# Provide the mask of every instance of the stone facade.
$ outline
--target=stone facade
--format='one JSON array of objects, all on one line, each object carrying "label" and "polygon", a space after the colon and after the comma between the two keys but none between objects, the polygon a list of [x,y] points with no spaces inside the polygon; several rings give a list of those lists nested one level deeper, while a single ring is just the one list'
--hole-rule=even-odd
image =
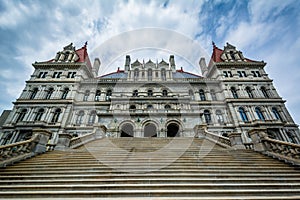
[{"label": "stone facade", "polygon": [[69,134],[74,137],[83,135],[93,132],[101,132],[108,137],[191,137],[195,135],[194,128],[198,125],[206,124],[209,131],[227,137],[232,133],[241,135],[242,142],[247,143],[251,142],[248,132],[256,128],[266,128],[270,137],[289,142],[300,143],[299,130],[286,108],[283,99],[279,96],[270,79],[264,69],[266,63],[262,61],[255,61],[244,57],[243,53],[230,44],[221,49],[213,45],[213,52],[208,66],[202,57],[199,63],[202,72],[202,76],[186,72],[182,68],[177,70],[174,55],[170,56],[168,61],[154,62],[150,60],[146,62],[132,61],[130,57],[126,55],[124,69],[98,77],[101,62],[97,57],[92,65],[89,58],[86,45],[76,50],[74,46],[70,44],[57,53],[54,59],[44,62],[36,62],[32,64],[35,70],[18,99],[14,103],[14,107],[2,127],[0,138],[0,144],[6,144],[24,140],[31,137],[33,128],[45,129],[52,132],[51,143],[57,143],[59,134]]}]

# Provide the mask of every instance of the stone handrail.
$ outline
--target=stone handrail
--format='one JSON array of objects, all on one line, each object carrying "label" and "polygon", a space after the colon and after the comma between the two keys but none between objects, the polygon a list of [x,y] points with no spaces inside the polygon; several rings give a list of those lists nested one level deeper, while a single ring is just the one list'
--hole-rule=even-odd
[{"label": "stone handrail", "polygon": [[296,165],[300,165],[300,145],[298,144],[290,143],[273,139],[270,138],[266,136],[265,137],[261,139],[261,141],[263,144],[265,148],[265,153],[270,156],[275,157],[278,159],[286,161]]},{"label": "stone handrail", "polygon": [[226,148],[230,148],[232,147],[230,139],[216,134],[208,131],[206,125],[201,125],[196,128],[196,137],[201,137],[201,135],[205,137],[209,140],[214,142]]},{"label": "stone handrail", "polygon": [[14,143],[6,145],[0,146],[0,167],[6,167],[7,165],[11,165],[22,160],[32,157],[38,154],[46,152],[48,150],[53,150],[53,148],[47,148],[47,143],[51,135],[51,132],[44,130],[40,129],[37,129],[33,130],[33,136],[28,140]]},{"label": "stone handrail", "polygon": [[229,138],[224,137],[213,133],[212,132],[208,132],[206,129],[205,133],[205,137],[206,136],[218,142],[219,143],[220,143],[229,147],[231,147],[231,143]]},{"label": "stone handrail", "polygon": [[70,142],[69,147],[72,148],[76,148],[85,144],[89,142],[98,138],[96,133],[95,132],[91,132],[93,133],[83,135],[83,136],[76,137],[71,139]]},{"label": "stone handrail", "polygon": [[26,159],[35,155],[34,150],[36,145],[37,145],[39,137],[40,136],[36,135],[35,136],[28,140],[11,144],[0,146],[0,167],[6,167],[6,166],[14,163],[15,162]]}]

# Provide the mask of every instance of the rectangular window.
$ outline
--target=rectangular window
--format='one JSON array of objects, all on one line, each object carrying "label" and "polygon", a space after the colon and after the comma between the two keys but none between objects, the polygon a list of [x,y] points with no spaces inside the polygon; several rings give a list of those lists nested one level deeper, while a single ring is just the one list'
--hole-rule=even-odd
[{"label": "rectangular window", "polygon": [[240,72],[242,71],[237,71],[237,72],[239,76],[239,77],[243,77],[242,73]]},{"label": "rectangular window", "polygon": [[224,77],[228,77],[228,75],[227,71],[223,71],[223,73]]},{"label": "rectangular window", "polygon": [[245,71],[242,71],[242,75],[245,77],[247,77],[247,75]]},{"label": "rectangular window", "polygon": [[260,73],[261,72],[257,71],[256,72],[257,77],[261,77]]},{"label": "rectangular window", "polygon": [[38,76],[38,78],[46,78],[46,75],[49,73],[47,72],[40,72]]},{"label": "rectangular window", "polygon": [[253,77],[257,77],[257,73],[256,75],[255,71],[251,71],[251,72],[253,75]]},{"label": "rectangular window", "polygon": [[230,72],[232,71],[228,71],[229,77],[233,77],[232,73]]},{"label": "rectangular window", "polygon": [[59,72],[54,72],[52,78],[56,78],[58,73]]},{"label": "rectangular window", "polygon": [[58,72],[58,73],[56,78],[60,78],[62,73],[63,72]]}]

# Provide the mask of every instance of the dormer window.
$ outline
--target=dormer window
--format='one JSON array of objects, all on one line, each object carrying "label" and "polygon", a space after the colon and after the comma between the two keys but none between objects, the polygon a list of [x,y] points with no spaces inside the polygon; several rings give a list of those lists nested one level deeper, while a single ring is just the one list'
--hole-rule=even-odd
[{"label": "dormer window", "polygon": [[134,71],[134,80],[137,81],[139,76],[139,71],[140,70],[136,69]]},{"label": "dormer window", "polygon": [[161,71],[161,78],[164,82],[166,79],[166,71],[167,70],[163,69]]},{"label": "dormer window", "polygon": [[148,81],[152,81],[152,69],[148,69]]}]

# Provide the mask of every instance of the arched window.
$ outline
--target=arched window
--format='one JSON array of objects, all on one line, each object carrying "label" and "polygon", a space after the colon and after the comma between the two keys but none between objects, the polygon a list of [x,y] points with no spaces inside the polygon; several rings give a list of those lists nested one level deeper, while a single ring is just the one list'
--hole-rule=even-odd
[{"label": "arched window", "polygon": [[52,118],[51,122],[54,123],[58,122],[60,114],[61,114],[61,109],[59,108],[57,109],[56,109]]},{"label": "arched window", "polygon": [[100,90],[96,90],[95,97],[95,101],[100,101],[101,91]]},{"label": "arched window", "polygon": [[147,93],[149,97],[152,97],[153,95],[153,91],[152,90],[148,90]]},{"label": "arched window", "polygon": [[130,105],[129,109],[132,111],[136,110],[136,106],[134,105]]},{"label": "arched window", "polygon": [[253,98],[253,94],[251,88],[250,87],[246,87],[246,91],[249,97],[249,98]]},{"label": "arched window", "polygon": [[79,111],[76,121],[77,126],[78,125],[82,124],[84,115],[84,111],[80,110],[82,111]]},{"label": "arched window", "polygon": [[164,82],[166,79],[166,70],[165,69],[161,69],[161,78]]},{"label": "arched window", "polygon": [[148,69],[148,81],[152,81],[152,69]]},{"label": "arched window", "polygon": [[281,120],[282,122],[282,118],[277,109],[278,108],[273,107],[272,110],[274,116],[277,120]]},{"label": "arched window", "polygon": [[149,104],[148,106],[147,104],[147,109],[150,110],[154,109],[153,108],[153,105]]},{"label": "arched window", "polygon": [[112,94],[112,90],[108,89],[110,90],[107,90],[106,95],[106,101],[110,101]]},{"label": "arched window", "polygon": [[265,98],[269,98],[269,96],[265,87],[261,87],[261,91],[263,95]]},{"label": "arched window", "polygon": [[44,113],[44,109],[42,108],[37,111],[39,112],[37,112],[34,120],[37,121],[41,121],[41,119]]},{"label": "arched window", "polygon": [[61,99],[66,99],[69,91],[69,88],[65,88],[62,95]]},{"label": "arched window", "polygon": [[163,107],[167,110],[170,110],[171,108],[172,107],[168,104]]},{"label": "arched window", "polygon": [[244,109],[245,108],[240,107],[239,110],[240,115],[241,119],[245,122],[248,122],[248,118],[246,113]]},{"label": "arched window", "polygon": [[92,111],[91,111],[88,122],[89,125],[93,125],[95,123],[96,115],[96,111],[94,110]]},{"label": "arched window", "polygon": [[49,90],[47,92],[45,99],[50,99],[54,91],[54,89],[53,88],[49,88]]},{"label": "arched window", "polygon": [[30,99],[34,99],[36,97],[38,90],[38,88],[34,88],[30,96]]},{"label": "arched window", "polygon": [[140,70],[136,69],[134,71],[134,81],[137,81],[139,76],[139,71]]},{"label": "arched window", "polygon": [[231,90],[230,88],[233,98],[237,99],[238,98],[237,89],[236,91],[235,87],[231,87]]},{"label": "arched window", "polygon": [[194,93],[190,88],[189,93],[189,95],[192,100],[196,99],[194,97]]},{"label": "arched window", "polygon": [[138,95],[138,90],[134,90],[132,94],[133,97],[137,97]]},{"label": "arched window", "polygon": [[90,94],[90,91],[88,90],[86,90],[83,98],[83,101],[87,101]]},{"label": "arched window", "polygon": [[19,114],[18,118],[17,118],[16,122],[20,122],[23,121],[27,112],[27,109],[22,109],[20,113]]},{"label": "arched window", "polygon": [[205,121],[207,124],[211,123],[211,115],[209,110],[204,110],[204,115]]},{"label": "arched window", "polygon": [[216,110],[216,116],[218,123],[224,123],[224,121],[222,113],[220,110]]},{"label": "arched window", "polygon": [[163,90],[162,92],[162,96],[167,97],[168,95],[168,91],[167,90]]},{"label": "arched window", "polygon": [[211,90],[210,91],[211,97],[213,101],[217,101],[217,99],[215,91],[213,89]]},{"label": "arched window", "polygon": [[204,91],[201,89],[199,91],[200,100],[202,101],[206,101],[206,99]]},{"label": "arched window", "polygon": [[260,120],[264,121],[265,119],[265,118],[260,108],[258,106],[257,108],[256,106],[255,111],[259,119]]},{"label": "arched window", "polygon": [[70,52],[66,51],[68,52],[63,53],[65,54],[64,61],[68,61],[68,58],[70,54]]}]

